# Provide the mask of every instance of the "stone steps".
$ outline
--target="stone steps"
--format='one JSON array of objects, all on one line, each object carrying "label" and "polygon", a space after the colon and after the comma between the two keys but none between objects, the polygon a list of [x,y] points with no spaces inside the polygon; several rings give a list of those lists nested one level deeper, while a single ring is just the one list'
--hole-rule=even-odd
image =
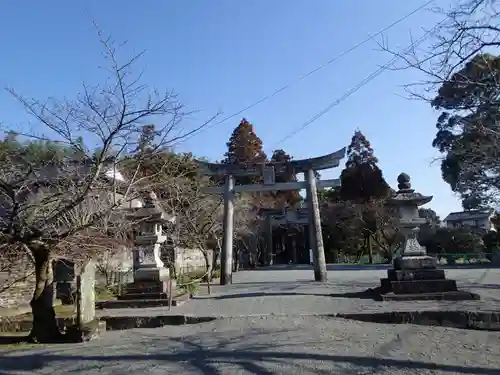
[{"label": "stone steps", "polygon": [[387,279],[394,281],[403,281],[426,280],[443,280],[446,278],[444,269],[431,269],[409,270],[403,270],[391,269],[387,271]]}]

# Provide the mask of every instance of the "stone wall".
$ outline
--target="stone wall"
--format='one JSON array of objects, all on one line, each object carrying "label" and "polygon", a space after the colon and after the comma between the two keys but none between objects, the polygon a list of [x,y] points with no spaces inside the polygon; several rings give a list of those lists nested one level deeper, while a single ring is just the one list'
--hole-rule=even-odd
[{"label": "stone wall", "polygon": [[[175,263],[176,273],[182,271],[182,273],[190,272],[200,270],[206,270],[206,265],[204,256],[202,251],[198,249],[176,248],[175,251]],[[213,257],[213,252],[210,249],[209,251],[208,257],[211,261]]]},{"label": "stone wall", "polygon": [[22,254],[18,258],[9,260],[5,259],[0,259],[0,308],[13,308],[22,305],[27,305],[31,299],[35,282],[34,267],[32,262],[26,254]]}]

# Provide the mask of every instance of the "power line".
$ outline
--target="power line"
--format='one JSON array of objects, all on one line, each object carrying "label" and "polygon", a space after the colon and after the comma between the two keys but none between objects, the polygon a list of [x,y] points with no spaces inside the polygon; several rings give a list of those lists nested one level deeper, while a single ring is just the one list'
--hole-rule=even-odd
[{"label": "power line", "polygon": [[289,88],[293,85],[312,75],[357,49],[372,40],[376,37],[381,35],[387,31],[405,20],[428,6],[436,0],[430,0],[428,1],[382,29],[375,34],[356,44],[349,49],[343,52],[321,65],[282,87],[252,103],[246,107],[235,112],[228,116],[201,129],[201,130],[190,135],[181,140],[178,144],[182,143],[193,137],[198,135],[233,118],[254,107],[270,99]]},{"label": "power line", "polygon": [[347,99],[353,94],[384,72],[399,59],[400,55],[404,55],[423,42],[428,36],[442,25],[446,21],[448,17],[436,24],[433,28],[429,30],[420,38],[412,43],[399,54],[395,56],[388,62],[366,77],[360,82],[337,99],[325,108],[316,114],[282,139],[273,146],[272,149],[276,149],[276,147],[306,128],[335,107]]}]

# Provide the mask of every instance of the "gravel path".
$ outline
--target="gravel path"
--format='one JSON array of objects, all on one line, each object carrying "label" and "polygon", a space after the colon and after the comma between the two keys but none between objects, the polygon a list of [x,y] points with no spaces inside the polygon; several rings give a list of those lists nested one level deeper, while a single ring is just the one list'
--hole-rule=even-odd
[{"label": "gravel path", "polygon": [[[368,323],[299,315],[306,314],[365,311],[430,309],[465,309],[498,310],[500,306],[500,270],[491,269],[447,270],[448,277],[458,280],[461,287],[480,293],[484,300],[477,302],[442,302],[380,303],[370,300],[336,297],[325,297],[325,294],[354,292],[377,286],[386,271],[376,270],[352,271],[331,271],[328,284],[311,283],[312,269],[287,271],[273,270],[246,271],[235,274],[233,284],[228,286],[214,286],[212,296],[202,295],[180,307],[172,309],[171,314],[210,315],[227,317],[203,324],[112,332],[108,332],[99,340],[84,344],[26,350],[7,350],[0,348],[0,375],[70,373],[75,375],[120,374],[222,374],[316,374],[500,374],[500,335],[496,332],[467,331],[448,328],[407,325],[392,325]],[[103,310],[101,315],[155,315],[168,314],[167,308]]]},{"label": "gravel path", "polygon": [[406,374],[500,374],[500,339],[498,333],[471,331],[408,325],[386,325],[309,317],[296,318],[274,317],[256,318],[224,319],[198,325],[111,332],[100,340],[84,344],[63,346],[58,348],[0,353],[0,375],[28,374],[51,374],[60,373],[81,375],[114,374],[207,374],[211,375],[240,374],[278,375],[283,374],[319,375],[334,374]]},{"label": "gravel path", "polygon": [[[376,302],[370,299],[348,298],[342,297],[343,293],[359,292],[379,285],[380,279],[386,275],[386,270],[340,271],[330,271],[328,284],[312,282],[313,270],[304,269],[300,270],[266,270],[244,271],[234,274],[233,284],[226,286],[214,285],[210,296],[203,293],[185,304],[170,311],[165,307],[141,309],[122,309],[102,310],[97,313],[102,316],[113,316],[183,314],[197,316],[239,317],[251,314],[260,315],[265,314],[288,315],[346,313],[363,312],[375,312],[418,309],[425,310],[461,310],[484,311],[495,310],[500,311],[500,269],[487,269],[447,270],[447,277],[457,280],[460,288],[469,290],[480,294],[483,300],[458,302],[445,301],[441,302],[431,301],[407,302]],[[324,297],[333,293],[338,297]]]}]

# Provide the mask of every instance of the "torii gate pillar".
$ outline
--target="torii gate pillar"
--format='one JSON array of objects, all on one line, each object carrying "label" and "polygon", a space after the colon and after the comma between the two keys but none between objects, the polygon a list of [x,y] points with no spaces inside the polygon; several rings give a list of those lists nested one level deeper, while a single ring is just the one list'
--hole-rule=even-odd
[{"label": "torii gate pillar", "polygon": [[233,251],[233,231],[234,204],[233,200],[234,196],[234,177],[231,175],[227,175],[225,179],[224,192],[223,230],[223,241],[221,253],[221,268],[220,285],[226,285],[232,283],[232,273]]},{"label": "torii gate pillar", "polygon": [[308,225],[310,244],[313,253],[314,275],[315,281],[327,281],[327,272],[322,234],[321,221],[317,192],[316,177],[313,169],[309,169],[304,174],[306,185],[306,196],[309,215],[309,225]]}]

